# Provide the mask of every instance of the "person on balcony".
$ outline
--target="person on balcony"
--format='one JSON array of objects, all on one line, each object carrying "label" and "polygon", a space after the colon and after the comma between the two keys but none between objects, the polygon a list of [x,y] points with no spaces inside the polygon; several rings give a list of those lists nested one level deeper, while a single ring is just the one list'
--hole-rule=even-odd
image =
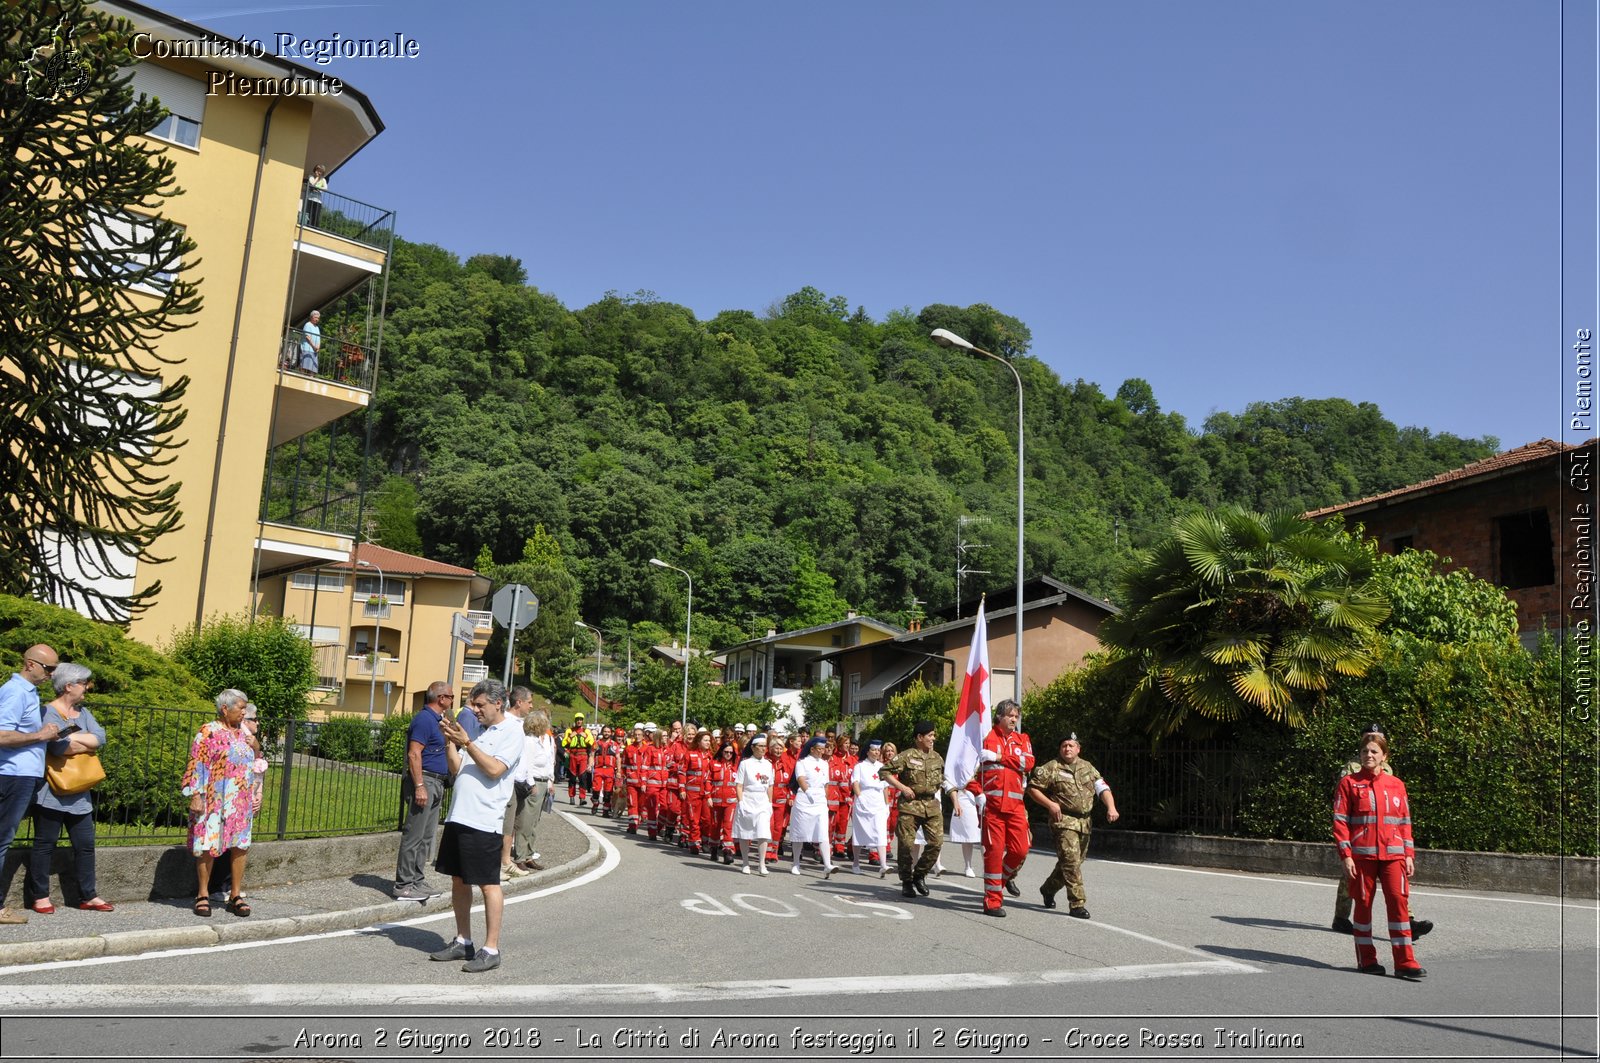
[{"label": "person on balcony", "polygon": [[306,195],[307,223],[314,228],[319,226],[324,194],[328,186],[325,169],[322,165],[316,165],[307,181]]},{"label": "person on balcony", "polygon": [[302,372],[317,374],[319,370],[319,356],[322,339],[320,329],[321,312],[313,309],[301,330],[299,367]]}]

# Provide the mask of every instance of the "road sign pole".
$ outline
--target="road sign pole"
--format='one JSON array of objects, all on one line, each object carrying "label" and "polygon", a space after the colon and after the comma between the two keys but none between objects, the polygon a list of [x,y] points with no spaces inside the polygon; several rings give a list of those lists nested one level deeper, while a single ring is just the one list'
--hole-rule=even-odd
[{"label": "road sign pole", "polygon": [[[453,622],[450,640],[449,662],[447,676],[447,681],[452,694],[457,692],[457,683],[456,660],[458,640],[455,635]],[[453,620],[461,615],[458,613],[453,615]]]},{"label": "road sign pole", "polygon": [[509,629],[509,639],[507,656],[504,671],[503,684],[509,688],[511,680],[512,666],[514,659],[516,637],[518,629],[516,621],[521,608],[521,585],[518,584],[513,594],[511,614],[511,622],[507,625]]}]

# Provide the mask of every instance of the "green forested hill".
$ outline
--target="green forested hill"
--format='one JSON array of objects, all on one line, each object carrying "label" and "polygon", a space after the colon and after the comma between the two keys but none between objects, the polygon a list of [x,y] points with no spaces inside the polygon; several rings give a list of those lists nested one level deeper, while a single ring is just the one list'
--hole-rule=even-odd
[{"label": "green forested hill", "polygon": [[[396,241],[369,471],[369,530],[384,544],[471,566],[486,546],[496,563],[515,561],[538,523],[554,536],[579,587],[585,619],[682,621],[682,579],[646,565],[656,555],[695,573],[696,642],[728,643],[770,626],[793,627],[857,610],[903,620],[917,598],[938,610],[954,597],[954,542],[958,515],[991,518],[968,533],[986,544],[967,564],[994,572],[963,586],[963,598],[1011,582],[1015,553],[1015,387],[1008,373],[983,359],[932,345],[929,330],[943,326],[1017,362],[1027,395],[1027,558],[1030,574],[1048,573],[1099,594],[1110,594],[1116,565],[1184,508],[1234,502],[1256,509],[1314,507],[1398,486],[1491,453],[1496,442],[1395,427],[1371,404],[1294,397],[1213,416],[1199,431],[1162,408],[1146,381],[1064,381],[1029,355],[1026,325],[990,307],[934,305],[873,318],[809,287],[760,312],[730,309],[707,321],[647,293],[608,297],[577,311],[528,286],[520,262],[495,255],[461,261],[441,248]],[[349,481],[360,477],[359,433],[346,433],[337,453]]]}]

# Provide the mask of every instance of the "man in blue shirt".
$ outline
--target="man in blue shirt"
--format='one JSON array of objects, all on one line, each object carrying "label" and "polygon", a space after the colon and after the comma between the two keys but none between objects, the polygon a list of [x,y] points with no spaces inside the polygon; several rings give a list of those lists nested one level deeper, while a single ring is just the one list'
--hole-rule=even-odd
[{"label": "man in blue shirt", "polygon": [[[37,686],[48,678],[58,663],[57,653],[49,645],[38,644],[25,651],[23,665],[0,689],[0,868],[4,863],[9,847],[45,776],[45,745],[59,735],[57,725],[43,725]],[[0,907],[0,924],[24,924],[29,920],[25,914]]]},{"label": "man in blue shirt", "polygon": [[393,895],[398,899],[424,901],[433,896],[425,884],[426,863],[431,854],[445,789],[450,785],[450,772],[440,723],[454,703],[454,694],[447,683],[439,681],[428,686],[423,707],[413,717],[408,732],[403,798],[408,814],[402,833]]}]

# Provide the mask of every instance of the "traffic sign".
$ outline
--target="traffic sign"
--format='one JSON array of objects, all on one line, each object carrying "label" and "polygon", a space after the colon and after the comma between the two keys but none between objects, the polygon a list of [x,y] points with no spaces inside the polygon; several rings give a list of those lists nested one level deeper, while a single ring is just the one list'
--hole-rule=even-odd
[{"label": "traffic sign", "polygon": [[517,631],[524,629],[538,617],[539,599],[526,585],[513,584],[502,587],[492,598],[492,615],[495,622],[501,626]]}]

